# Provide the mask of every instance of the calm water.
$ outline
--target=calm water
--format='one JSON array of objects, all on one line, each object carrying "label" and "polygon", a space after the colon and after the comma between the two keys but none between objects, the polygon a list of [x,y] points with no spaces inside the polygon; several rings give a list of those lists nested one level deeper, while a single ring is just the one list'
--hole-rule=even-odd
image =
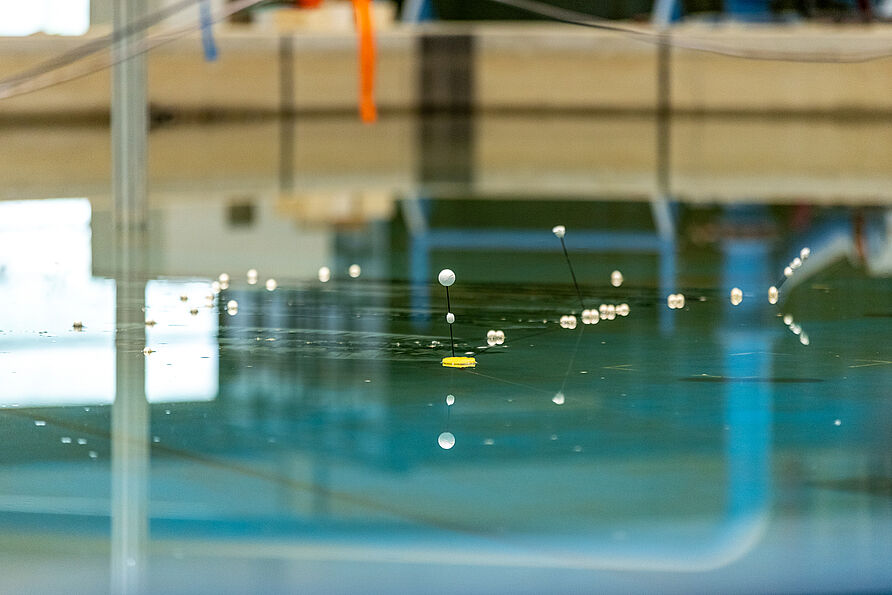
[{"label": "calm water", "polygon": [[[107,196],[0,201],[0,563],[2,592],[112,592],[123,586],[155,592],[799,592],[882,591],[892,589],[892,350],[892,215],[881,198],[843,207],[825,196],[696,200],[667,193],[579,192],[587,183],[558,170],[518,198],[478,183],[492,175],[467,146],[468,122],[446,127],[452,141],[423,141],[416,189],[349,170],[309,189],[289,166],[247,185],[218,173],[153,192],[147,233],[113,234]],[[474,354],[478,367],[459,371],[439,365],[450,352],[445,293],[435,276],[447,266],[458,276],[450,291],[456,354]],[[581,310],[626,303],[630,314],[583,325]],[[804,246],[812,253],[782,286],[776,306],[766,293]],[[566,243],[582,295],[581,304],[552,226],[567,225]],[[664,190],[668,174],[657,158],[649,174]],[[684,308],[669,309],[667,296],[683,293]],[[502,345],[487,344],[489,330],[505,332]],[[212,283],[223,272],[231,281],[215,295]],[[560,318],[576,315],[576,328],[562,328]],[[448,450],[437,441],[447,431],[455,440]],[[624,275],[621,287],[610,285],[614,269]],[[744,297],[735,307],[729,296],[736,286]]]}]

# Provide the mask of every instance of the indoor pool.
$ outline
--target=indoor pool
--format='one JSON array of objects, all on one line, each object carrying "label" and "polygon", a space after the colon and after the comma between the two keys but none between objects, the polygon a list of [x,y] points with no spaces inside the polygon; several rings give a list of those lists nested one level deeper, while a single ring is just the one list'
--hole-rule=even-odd
[{"label": "indoor pool", "polygon": [[[114,233],[109,194],[108,129],[101,126],[8,128],[0,224],[0,591],[204,593],[397,592],[880,592],[892,588],[892,228],[888,170],[888,126],[881,123],[589,117],[386,118],[372,128],[348,118],[263,120],[213,124],[159,123],[150,136],[148,226]],[[440,363],[450,355],[473,357],[477,366],[456,370]],[[448,296],[437,275],[447,267],[456,274]]]}]

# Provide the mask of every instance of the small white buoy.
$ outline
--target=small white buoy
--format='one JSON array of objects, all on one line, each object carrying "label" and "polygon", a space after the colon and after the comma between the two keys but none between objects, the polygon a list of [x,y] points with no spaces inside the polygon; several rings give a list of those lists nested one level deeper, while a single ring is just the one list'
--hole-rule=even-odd
[{"label": "small white buoy", "polygon": [[453,313],[450,312],[446,314],[446,320],[448,324],[453,324],[455,321],[455,317]]},{"label": "small white buoy", "polygon": [[247,282],[252,285],[256,284],[258,280],[258,271],[252,268],[247,271]]},{"label": "small white buoy", "polygon": [[796,335],[800,335],[802,329],[800,325],[796,323],[792,323],[789,328]]},{"label": "small white buoy", "polygon": [[222,288],[221,283],[217,281],[213,281],[211,285],[211,289],[213,294],[219,294]]},{"label": "small white buoy", "polygon": [[802,263],[802,261],[798,256],[791,261],[790,266],[791,269],[795,270],[801,267]]},{"label": "small white buoy", "polygon": [[555,236],[559,238],[563,238],[565,236],[566,230],[565,226],[561,225],[558,225],[552,228],[552,232]]},{"label": "small white buoy", "polygon": [[836,419],[834,422],[834,425],[837,426],[841,426],[841,422],[842,423],[840,419]]},{"label": "small white buoy", "polygon": [[565,402],[565,397],[563,393],[561,392],[557,392],[552,398],[552,402],[557,405],[563,405]]},{"label": "small white buoy", "polygon": [[793,270],[790,266],[786,266],[783,272],[783,273],[786,278],[790,278],[793,274]]},{"label": "small white buoy", "polygon": [[567,328],[572,330],[576,328],[577,324],[577,318],[573,315],[569,315],[567,318]]},{"label": "small white buoy", "polygon": [[496,331],[494,330],[489,330],[486,335],[487,340],[495,340],[496,335]]},{"label": "small white buoy", "polygon": [[455,399],[454,395],[450,394],[448,396],[447,394],[445,401],[447,405],[447,406],[451,406],[455,403]]},{"label": "small white buoy", "polygon": [[805,260],[809,257],[811,252],[809,247],[803,247],[800,251],[800,256],[801,260]]},{"label": "small white buoy", "polygon": [[441,448],[445,450],[448,450],[454,447],[455,443],[455,436],[450,432],[444,432],[439,435],[438,439],[438,443]]},{"label": "small white buoy", "polygon": [[776,304],[778,300],[779,296],[778,290],[776,286],[771,286],[768,291],[768,300],[770,304]]},{"label": "small white buoy", "polygon": [[230,279],[229,275],[226,273],[222,273],[218,276],[218,280],[221,284],[225,283],[229,283]]},{"label": "small white buoy", "polygon": [[456,279],[455,273],[450,269],[442,269],[438,275],[438,281],[442,286],[447,287],[453,285]]},{"label": "small white buoy", "polygon": [[800,343],[805,346],[808,346],[810,342],[808,335],[804,332],[803,331],[800,335]]},{"label": "small white buoy", "polygon": [[361,274],[361,269],[360,265],[356,264],[352,264],[348,269],[348,275],[352,278],[358,278]]},{"label": "small white buoy", "polygon": [[783,317],[783,321],[786,326],[790,326],[793,322],[793,316],[790,314],[785,314]]},{"label": "small white buoy", "polygon": [[277,281],[273,278],[269,278],[266,282],[265,286],[267,290],[268,291],[272,292],[273,291],[277,288]]},{"label": "small white buoy", "polygon": [[685,297],[683,294],[679,293],[677,294],[676,295],[676,308],[679,309],[683,309],[685,305]]},{"label": "small white buoy", "polygon": [[325,283],[329,281],[331,277],[331,272],[328,266],[324,266],[319,269],[318,274],[318,278],[320,282]]},{"label": "small white buoy", "polygon": [[618,270],[614,270],[611,274],[611,284],[615,287],[620,287],[622,284],[624,279],[622,273]]},{"label": "small white buoy", "polygon": [[743,293],[741,289],[734,287],[731,291],[730,298],[732,305],[737,306],[742,302],[743,298]]},{"label": "small white buoy", "polygon": [[628,304],[623,303],[615,307],[617,315],[624,317],[628,316],[630,312],[630,308]]},{"label": "small white buoy", "polygon": [[504,343],[505,339],[505,334],[502,330],[497,330],[495,334],[494,338],[497,345],[500,345]]},{"label": "small white buoy", "polygon": [[598,312],[595,310],[590,309],[586,309],[581,312],[581,317],[583,324],[589,325],[598,323],[600,319]]},{"label": "small white buoy", "polygon": [[614,320],[616,317],[616,309],[615,305],[611,304],[607,306],[607,319],[610,320]]}]

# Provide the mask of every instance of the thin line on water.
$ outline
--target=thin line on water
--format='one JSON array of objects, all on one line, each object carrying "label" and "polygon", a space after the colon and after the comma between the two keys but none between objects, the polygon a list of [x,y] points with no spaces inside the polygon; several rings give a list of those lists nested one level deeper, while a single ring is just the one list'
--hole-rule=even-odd
[{"label": "thin line on water", "polygon": [[521,387],[538,392],[541,392],[546,394],[550,394],[549,391],[544,390],[533,386],[504,379],[492,376],[475,371],[469,371],[469,373],[478,376],[517,386]]},{"label": "thin line on water", "polygon": [[[525,335],[511,340],[514,342],[521,342],[527,340],[532,337],[540,336],[547,333],[554,332],[556,329],[549,327],[545,327],[547,328],[537,329],[537,332]],[[477,354],[478,356],[483,355],[494,348],[502,346],[500,345],[488,345],[485,347],[481,347]]]},{"label": "thin line on water", "polygon": [[583,324],[578,335],[577,340],[570,358],[567,370],[560,388],[559,392],[563,393],[565,386],[566,382],[568,378],[574,362],[582,336],[584,332],[585,325]]},{"label": "thin line on water", "polygon": [[[489,535],[473,524],[464,524],[459,518],[442,519],[434,513],[418,512],[399,508],[389,501],[377,500],[371,495],[330,488],[322,485],[318,482],[296,479],[284,473],[265,469],[197,451],[152,442],[151,451],[164,453],[188,462],[212,468],[225,470],[285,487],[297,491],[316,494],[354,506],[361,506],[420,524],[457,533],[485,537]],[[111,441],[113,437],[111,430],[87,426],[64,419],[41,415],[52,426]],[[27,419],[33,419],[32,409],[4,409],[0,413]],[[143,444],[132,438],[128,438],[127,442],[133,444]]]}]

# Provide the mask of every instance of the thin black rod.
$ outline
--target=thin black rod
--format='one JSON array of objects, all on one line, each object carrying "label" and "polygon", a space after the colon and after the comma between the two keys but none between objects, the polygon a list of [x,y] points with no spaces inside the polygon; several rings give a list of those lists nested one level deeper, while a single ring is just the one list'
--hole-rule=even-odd
[{"label": "thin black rod", "polygon": [[578,296],[580,304],[581,309],[585,309],[583,300],[581,292],[568,254],[563,237],[560,238],[560,240],[563,251],[568,267],[570,271],[574,286]]},{"label": "thin black rod", "polygon": [[[452,323],[448,324],[450,332],[450,337],[451,349],[452,357],[455,357],[454,342]],[[450,302],[448,286],[446,288],[447,310],[447,316],[451,311],[451,306]]]}]

